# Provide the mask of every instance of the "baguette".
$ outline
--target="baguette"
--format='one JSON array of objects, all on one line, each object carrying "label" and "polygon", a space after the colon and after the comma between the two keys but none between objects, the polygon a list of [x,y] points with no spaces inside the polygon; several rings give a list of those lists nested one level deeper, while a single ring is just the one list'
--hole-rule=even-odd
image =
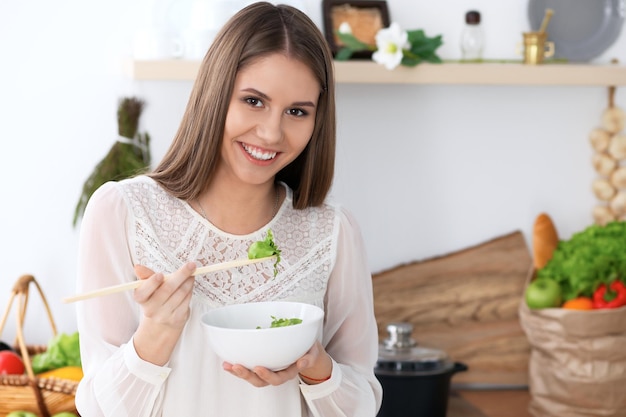
[{"label": "baguette", "polygon": [[536,270],[543,268],[552,257],[554,251],[557,247],[559,241],[557,232],[550,216],[544,213],[542,213],[536,218],[533,229],[533,248],[534,266]]}]

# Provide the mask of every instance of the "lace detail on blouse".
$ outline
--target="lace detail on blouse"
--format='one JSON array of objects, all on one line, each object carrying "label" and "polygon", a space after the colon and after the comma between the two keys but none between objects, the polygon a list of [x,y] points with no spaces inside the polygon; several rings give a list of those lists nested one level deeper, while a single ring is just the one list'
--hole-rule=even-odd
[{"label": "lace detail on blouse", "polygon": [[294,210],[292,206],[292,192],[287,186],[287,196],[275,218],[264,228],[248,235],[232,235],[219,230],[194,211],[189,204],[170,195],[151,179],[146,177],[139,177],[118,183],[131,214],[129,228],[135,263],[144,265],[156,271],[172,272],[188,261],[196,261],[198,267],[247,257],[248,248],[254,242],[265,238],[268,229],[272,230],[276,244],[281,250],[281,261],[278,266],[278,275],[274,278],[274,261],[269,261],[218,272],[196,276],[194,291],[195,298],[212,306],[267,300],[290,299],[308,300],[323,297],[335,258],[338,222],[336,208],[328,204],[303,210]]}]

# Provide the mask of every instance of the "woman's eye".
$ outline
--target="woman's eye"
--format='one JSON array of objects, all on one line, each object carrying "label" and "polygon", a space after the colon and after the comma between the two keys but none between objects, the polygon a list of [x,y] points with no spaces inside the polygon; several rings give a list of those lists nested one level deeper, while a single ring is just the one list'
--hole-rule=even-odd
[{"label": "woman's eye", "polygon": [[263,103],[260,99],[253,97],[247,97],[243,100],[247,103],[252,106],[257,107],[262,107]]},{"label": "woman's eye", "polygon": [[309,113],[299,108],[292,108],[294,109],[290,109],[286,112],[290,115],[298,117],[306,116]]}]

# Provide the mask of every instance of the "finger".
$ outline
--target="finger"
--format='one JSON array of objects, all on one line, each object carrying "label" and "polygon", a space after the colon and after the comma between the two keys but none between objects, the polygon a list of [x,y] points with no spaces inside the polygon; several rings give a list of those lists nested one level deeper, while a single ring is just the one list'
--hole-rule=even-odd
[{"label": "finger", "polygon": [[223,368],[233,375],[246,381],[256,387],[263,387],[268,385],[268,383],[262,379],[252,371],[245,367],[241,365],[233,365],[225,362],[223,365]]},{"label": "finger", "polygon": [[139,279],[144,279],[148,278],[154,274],[154,271],[145,266],[139,264],[134,266],[134,270],[136,275]]},{"label": "finger", "polygon": [[172,311],[182,303],[192,291],[195,280],[192,274],[196,267],[195,263],[189,262],[173,273],[169,275],[163,284],[163,291],[159,291],[156,300],[164,304],[168,304]]},{"label": "finger", "polygon": [[255,367],[253,371],[260,379],[271,385],[276,386],[283,384],[283,383],[296,377],[298,373],[298,368],[295,363],[282,370],[275,372],[263,367]]},{"label": "finger", "polygon": [[171,319],[178,320],[187,319],[189,312],[189,307],[193,294],[194,278],[188,278],[178,289],[171,294],[164,304],[164,308],[169,309],[171,315]]},{"label": "finger", "polygon": [[[138,300],[145,300],[152,297],[152,301],[162,304],[166,302],[186,281],[192,274],[196,267],[195,263],[189,262],[184,265],[175,272],[168,276],[166,280],[162,273],[154,273],[148,268],[142,265],[135,265],[135,271],[139,277],[147,278],[146,274],[151,273],[150,277],[154,277],[154,280],[148,280],[135,290],[136,297]],[[186,295],[189,289],[182,288]],[[178,299],[177,304],[182,300]]]},{"label": "finger", "polygon": [[153,297],[158,288],[160,288],[165,279],[162,273],[155,273],[148,278],[144,278],[142,284],[137,288],[133,292],[133,296],[136,301],[141,304],[146,302]]},{"label": "finger", "polygon": [[168,275],[166,282],[170,288],[175,289],[179,287],[190,277],[191,277],[196,268],[196,264],[193,262],[188,262],[182,266],[174,272]]},{"label": "finger", "polygon": [[[140,264],[134,265],[134,269],[136,276],[140,279],[144,279],[148,278],[156,273],[149,268]],[[188,262],[180,268],[177,272],[182,271],[184,276],[188,276],[195,271],[196,267],[195,263],[191,262]],[[185,275],[184,271],[187,271],[189,274]]]},{"label": "finger", "polygon": [[[134,268],[135,273],[138,279],[142,280],[146,280],[142,285],[142,286],[134,291],[134,297],[137,302],[142,303],[148,299],[156,289],[160,286],[164,279],[162,274],[157,275],[156,273],[149,268],[143,265],[137,264]],[[148,278],[155,276],[152,281],[148,281]]]},{"label": "finger", "polygon": [[[166,277],[161,273],[155,273],[143,282],[141,286],[134,291],[134,297],[137,302],[142,305],[144,316],[157,321],[163,324],[173,325],[177,326],[181,323],[186,322],[189,316],[189,307],[192,296],[195,279],[192,274],[196,267],[195,263],[189,262],[184,265],[173,273]],[[148,268],[144,267],[135,269],[137,273],[142,275],[151,272]]]},{"label": "finger", "polygon": [[306,354],[297,360],[296,364],[299,371],[302,371],[310,367],[315,364],[318,359],[320,355],[320,349],[323,349],[318,341],[316,341]]}]

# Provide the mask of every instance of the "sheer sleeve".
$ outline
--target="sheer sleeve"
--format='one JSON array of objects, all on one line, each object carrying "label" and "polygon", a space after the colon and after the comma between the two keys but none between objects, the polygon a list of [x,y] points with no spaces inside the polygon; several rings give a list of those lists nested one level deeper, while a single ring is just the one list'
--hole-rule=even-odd
[{"label": "sheer sleeve", "polygon": [[[162,386],[170,371],[168,367],[161,367],[144,361],[137,355],[133,345],[132,338],[140,320],[140,311],[130,292],[116,294],[78,302],[77,315],[82,364],[85,376],[80,383],[76,396],[77,408],[81,415],[93,417],[115,416],[144,417],[160,415],[159,407]],[[92,195],[82,219],[78,260],[78,292],[88,291],[136,279],[133,272],[132,251],[132,233],[128,231],[133,220],[122,195],[114,183],[106,183]]]},{"label": "sheer sleeve", "polygon": [[326,296],[326,317],[324,327],[323,344],[333,360],[333,370],[331,379],[317,385],[309,385],[301,384],[301,391],[314,416],[319,417],[375,417],[382,400],[382,389],[374,374],[374,369],[378,355],[378,333],[373,308],[373,295],[371,277],[361,232],[355,220],[349,212],[339,208],[339,217],[340,225],[337,238],[336,259],[328,285]]}]

